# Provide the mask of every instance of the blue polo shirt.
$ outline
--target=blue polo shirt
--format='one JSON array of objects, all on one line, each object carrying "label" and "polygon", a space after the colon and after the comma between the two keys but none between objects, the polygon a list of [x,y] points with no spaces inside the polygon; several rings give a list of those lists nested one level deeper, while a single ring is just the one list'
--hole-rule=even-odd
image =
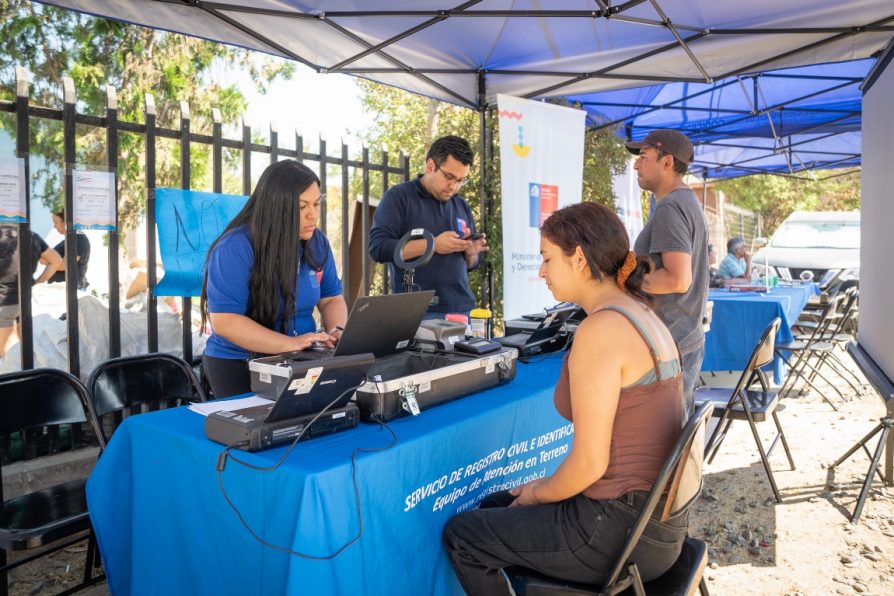
[{"label": "blue polo shirt", "polygon": [[[228,313],[246,315],[248,309],[250,273],[254,263],[254,254],[247,227],[243,226],[232,230],[222,237],[210,254],[207,265],[207,300],[209,313]],[[317,330],[312,312],[321,299],[341,295],[342,285],[338,277],[330,244],[320,231],[315,231],[322,236],[327,256],[323,269],[319,273],[310,267],[305,259],[301,258],[296,283],[296,310],[286,332],[298,335]],[[250,357],[249,352],[217,334],[212,334],[206,343],[205,353],[212,357],[230,359],[246,359]],[[275,331],[284,332],[278,324]]]},{"label": "blue polo shirt", "polygon": [[739,277],[745,274],[747,267],[744,258],[738,260],[733,253],[728,253],[722,260],[718,269],[719,274],[723,279],[727,279]]},{"label": "blue polo shirt", "polygon": [[[428,192],[420,182],[421,176],[416,179],[391,187],[385,194],[376,210],[369,240],[369,255],[375,261],[389,264],[391,271],[392,290],[396,293],[404,292],[403,271],[393,265],[394,250],[401,237],[414,228],[424,228],[436,236],[450,229],[462,236],[476,231],[470,207],[462,197],[455,195],[445,202],[440,201]],[[414,281],[422,290],[434,290],[438,297],[438,304],[430,307],[427,311],[437,313],[465,313],[476,307],[476,300],[469,286],[467,264],[463,252],[444,255],[435,253],[429,263],[415,270]]]}]

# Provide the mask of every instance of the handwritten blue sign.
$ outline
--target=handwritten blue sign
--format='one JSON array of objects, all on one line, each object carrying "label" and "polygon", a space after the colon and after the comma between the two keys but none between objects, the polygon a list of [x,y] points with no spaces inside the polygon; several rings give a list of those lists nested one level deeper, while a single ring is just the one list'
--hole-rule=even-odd
[{"label": "handwritten blue sign", "polygon": [[156,188],[156,220],[161,258],[165,273],[155,292],[157,296],[200,296],[207,252],[211,245],[248,200],[248,196],[165,188]]}]

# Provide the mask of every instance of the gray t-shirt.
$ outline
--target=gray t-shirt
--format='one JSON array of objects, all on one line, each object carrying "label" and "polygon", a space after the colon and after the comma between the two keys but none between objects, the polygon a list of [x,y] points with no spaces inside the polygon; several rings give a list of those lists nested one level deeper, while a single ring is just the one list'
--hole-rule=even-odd
[{"label": "gray t-shirt", "polygon": [[688,188],[680,188],[672,191],[658,202],[650,219],[635,241],[634,250],[637,254],[650,256],[657,268],[663,267],[661,252],[679,252],[691,255],[692,282],[688,291],[684,293],[654,295],[654,309],[668,327],[682,354],[687,354],[699,348],[704,340],[702,321],[707,295],[709,279],[707,260],[707,225],[702,209],[693,191]]}]

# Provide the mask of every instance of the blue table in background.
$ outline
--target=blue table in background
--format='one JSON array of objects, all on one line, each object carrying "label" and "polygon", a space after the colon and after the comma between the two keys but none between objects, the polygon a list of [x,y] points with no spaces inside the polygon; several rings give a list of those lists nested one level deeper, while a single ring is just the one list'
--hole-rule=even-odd
[{"label": "blue table in background", "polygon": [[[743,370],[763,332],[775,317],[780,317],[782,321],[776,337],[776,342],[789,342],[793,340],[791,326],[798,318],[809,298],[816,294],[817,288],[815,284],[791,287],[774,287],[768,293],[752,292],[733,292],[723,289],[710,290],[708,299],[713,301],[712,321],[705,339],[705,354],[702,371],[739,371]],[[784,377],[784,361],[778,357],[774,361],[774,376],[777,383]]]},{"label": "blue table in background", "polygon": [[[503,485],[553,472],[570,448],[572,427],[554,411],[552,394],[561,359],[555,354],[534,364],[519,364],[517,378],[509,384],[427,410],[416,418],[403,418],[390,423],[399,440],[386,451],[356,454],[356,473],[363,528],[361,538],[332,560],[311,560],[265,548],[251,537],[221,496],[215,466],[223,447],[205,439],[203,417],[182,407],[128,418],[115,434],[87,483],[88,503],[112,593],[174,596],[178,594],[326,594],[463,594],[439,540],[444,523],[461,508],[472,508],[483,496]],[[361,423],[357,429],[301,443],[278,470],[265,473],[249,470],[229,460],[222,477],[228,493],[251,528],[269,542],[317,557],[335,552],[358,533],[357,501],[352,482],[351,455],[355,448],[378,449],[391,443],[391,433],[377,425]],[[256,465],[272,465],[283,453],[284,447],[258,454],[235,454]]]}]

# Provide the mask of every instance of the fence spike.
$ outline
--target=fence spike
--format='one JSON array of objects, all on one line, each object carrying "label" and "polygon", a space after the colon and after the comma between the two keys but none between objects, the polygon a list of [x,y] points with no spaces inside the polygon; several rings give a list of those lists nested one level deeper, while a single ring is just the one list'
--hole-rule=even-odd
[{"label": "fence spike", "polygon": [[63,98],[65,103],[72,104],[76,103],[76,95],[74,82],[72,78],[68,77],[63,77]]},{"label": "fence spike", "polygon": [[117,110],[117,91],[115,87],[111,85],[106,85],[106,108],[109,110]]},{"label": "fence spike", "polygon": [[15,68],[16,86],[16,93],[17,97],[27,97],[29,93],[29,73],[24,67],[18,66]]}]

